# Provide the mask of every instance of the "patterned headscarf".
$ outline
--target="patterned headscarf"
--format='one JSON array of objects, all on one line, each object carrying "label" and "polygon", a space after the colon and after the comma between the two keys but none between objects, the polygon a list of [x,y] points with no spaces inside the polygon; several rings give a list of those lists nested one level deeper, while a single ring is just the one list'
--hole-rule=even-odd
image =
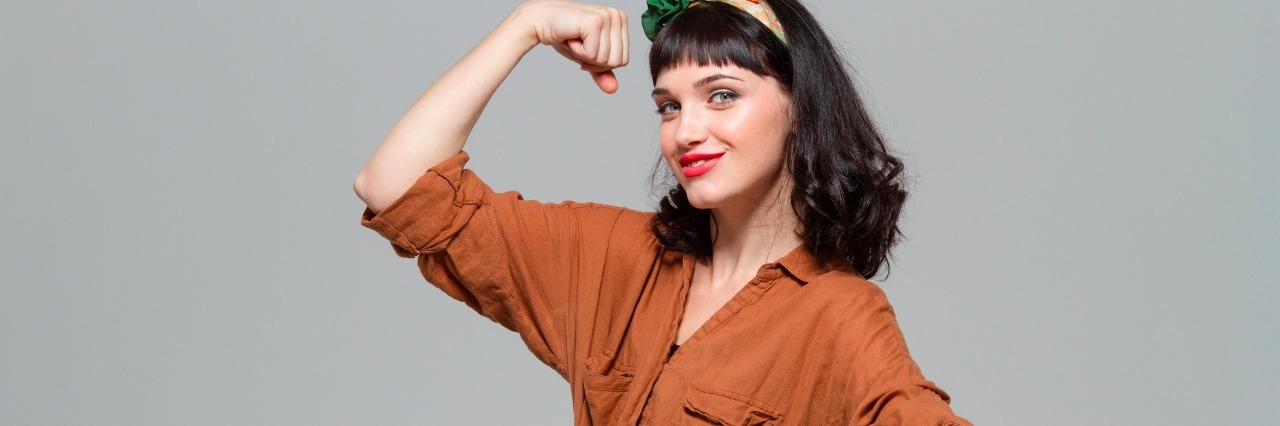
[{"label": "patterned headscarf", "polygon": [[[642,24],[647,37],[652,41],[663,27],[690,7],[697,4],[699,0],[647,0],[648,7],[642,15]],[[781,40],[785,43],[786,39],[782,27],[772,9],[762,0],[708,0],[729,4],[742,10],[754,17],[767,27]]]}]

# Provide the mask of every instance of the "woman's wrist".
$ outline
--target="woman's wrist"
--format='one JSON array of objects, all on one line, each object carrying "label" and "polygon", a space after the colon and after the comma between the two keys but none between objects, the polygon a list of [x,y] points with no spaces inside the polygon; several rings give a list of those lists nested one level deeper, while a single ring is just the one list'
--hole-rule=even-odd
[{"label": "woman's wrist", "polygon": [[540,44],[536,27],[530,18],[529,3],[523,3],[514,9],[494,31],[492,35],[526,52]]}]

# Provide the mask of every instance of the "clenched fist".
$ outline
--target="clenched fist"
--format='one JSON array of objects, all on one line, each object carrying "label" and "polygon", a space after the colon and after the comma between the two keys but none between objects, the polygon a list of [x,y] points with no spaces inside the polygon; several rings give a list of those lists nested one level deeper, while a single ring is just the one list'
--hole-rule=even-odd
[{"label": "clenched fist", "polygon": [[577,3],[561,0],[532,0],[517,8],[512,14],[512,19],[516,19],[528,25],[531,37],[538,43],[553,46],[557,52],[578,64],[582,70],[589,72],[598,86],[607,93],[616,93],[618,82],[612,70],[627,65],[629,61],[629,42],[627,17],[625,12],[614,8]]}]

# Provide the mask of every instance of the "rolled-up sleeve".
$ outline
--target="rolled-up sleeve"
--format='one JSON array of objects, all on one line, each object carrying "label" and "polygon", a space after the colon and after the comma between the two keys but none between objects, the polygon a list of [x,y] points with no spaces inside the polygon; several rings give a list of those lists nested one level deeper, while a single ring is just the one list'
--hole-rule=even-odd
[{"label": "rolled-up sleeve", "polygon": [[426,172],[402,195],[378,214],[366,207],[361,219],[361,225],[374,230],[390,241],[396,254],[402,257],[412,257],[441,250],[446,247],[448,242],[469,220],[491,190],[481,182],[463,168],[469,157],[465,152],[459,152]]},{"label": "rolled-up sleeve", "polygon": [[576,275],[578,258],[585,250],[605,250],[612,225],[623,209],[586,203],[547,204],[525,200],[516,192],[496,193],[464,166],[468,159],[466,152],[461,152],[427,171],[400,197],[377,215],[366,207],[360,223],[388,239],[397,255],[417,258],[419,267],[425,279],[451,297],[463,302],[480,314],[519,334],[536,357],[565,377],[570,358],[567,347],[573,311],[590,302],[574,297],[578,283]]}]

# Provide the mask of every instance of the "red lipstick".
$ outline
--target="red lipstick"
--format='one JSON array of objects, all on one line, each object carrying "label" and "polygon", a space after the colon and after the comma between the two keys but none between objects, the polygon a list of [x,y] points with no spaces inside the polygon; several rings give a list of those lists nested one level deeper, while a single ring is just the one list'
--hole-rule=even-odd
[{"label": "red lipstick", "polygon": [[711,170],[716,164],[719,158],[724,155],[724,151],[719,153],[689,153],[681,156],[678,160],[682,167],[682,170],[685,176],[690,178],[702,175]]}]

